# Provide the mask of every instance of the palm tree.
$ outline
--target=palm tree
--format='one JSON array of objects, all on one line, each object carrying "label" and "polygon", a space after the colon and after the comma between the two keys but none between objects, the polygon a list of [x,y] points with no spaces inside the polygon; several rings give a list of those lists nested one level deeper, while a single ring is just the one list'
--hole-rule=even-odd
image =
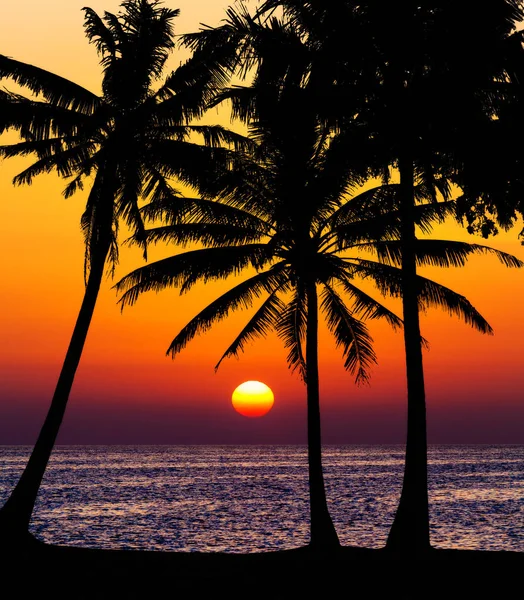
[{"label": "palm tree", "polygon": [[[142,210],[152,221],[161,217],[166,224],[146,231],[147,239],[152,242],[167,241],[180,245],[189,241],[204,245],[201,249],[187,251],[137,269],[118,282],[122,307],[134,304],[142,293],[161,290],[172,285],[187,293],[197,283],[226,278],[248,268],[254,269],[255,273],[216,299],[192,319],[173,339],[167,351],[174,358],[190,341],[235,310],[248,308],[265,299],[219,359],[216,369],[225,358],[236,356],[251,342],[274,329],[289,350],[288,361],[291,369],[298,369],[306,384],[308,420],[308,454],[311,512],[311,547],[324,549],[337,546],[338,542],[327,507],[321,462],[320,410],[317,337],[319,308],[324,314],[327,324],[343,354],[345,368],[356,374],[357,383],[367,381],[370,367],[375,361],[371,338],[361,318],[384,318],[394,327],[401,327],[402,320],[355,284],[355,278],[372,279],[384,294],[402,297],[401,246],[397,238],[400,227],[399,210],[385,211],[385,196],[392,205],[396,186],[376,188],[346,202],[334,203],[332,198],[335,176],[348,177],[334,166],[336,152],[325,149],[308,171],[309,181],[317,177],[327,197],[315,194],[313,215],[305,222],[295,208],[278,199],[279,174],[272,161],[264,160],[264,166],[257,169],[251,167],[237,194],[232,192],[216,201],[197,198],[182,204],[180,198],[150,204]],[[491,328],[464,297],[441,285],[419,276],[421,306],[439,306],[461,317],[481,332],[491,333]],[[463,265],[470,254],[492,251],[486,247],[454,242],[419,240],[419,264],[446,266]],[[425,229],[442,216],[443,206],[429,203],[418,207],[417,220]],[[297,194],[307,204],[308,184],[293,183]],[[363,259],[357,252],[374,250],[380,260]],[[514,266],[518,261],[507,255],[495,252],[504,263]],[[384,241],[371,243],[363,240],[379,234]]]},{"label": "palm tree", "polygon": [[[416,232],[413,213],[415,205],[414,188],[416,179],[421,177],[430,183],[437,177],[446,183],[456,178],[457,168],[456,157],[457,143],[469,129],[474,128],[483,116],[490,113],[489,105],[494,82],[501,74],[496,69],[500,39],[513,27],[514,18],[520,16],[515,3],[495,0],[480,12],[474,4],[466,3],[456,6],[438,2],[405,2],[399,7],[376,10],[371,20],[376,36],[380,85],[376,89],[375,102],[371,101],[369,122],[375,119],[375,133],[385,142],[398,169],[400,179],[402,223],[401,246],[403,279],[402,292],[408,390],[408,426],[404,480],[399,504],[387,543],[391,549],[412,550],[430,549],[427,486],[427,453],[424,373],[420,341],[419,307],[420,290],[417,283]],[[453,101],[449,100],[449,90],[454,90]],[[399,34],[405,42],[398,45]],[[472,33],[466,39],[464,31]]]},{"label": "palm tree", "polygon": [[327,182],[327,171],[336,168],[326,148],[307,169],[308,181],[289,180],[296,193],[309,208],[307,216],[282,198],[279,187],[286,184],[276,158],[265,151],[265,167],[248,169],[250,176],[256,175],[256,186],[246,178],[237,188],[216,203],[208,199],[192,200],[180,218],[180,202],[153,203],[144,208],[145,214],[154,219],[162,216],[168,224],[145,232],[149,241],[167,240],[180,244],[190,240],[204,245],[203,249],[185,252],[134,271],[117,284],[118,291],[125,291],[121,299],[123,306],[134,303],[142,292],[174,285],[186,291],[199,281],[227,277],[247,267],[256,268],[256,273],[215,300],[187,324],[173,340],[167,352],[174,357],[196,335],[205,331],[234,309],[251,306],[263,294],[268,296],[218,361],[217,368],[224,358],[237,355],[248,342],[275,329],[289,351],[288,362],[293,370],[298,369],[306,384],[307,396],[308,450],[311,515],[311,546],[317,548],[333,548],[340,545],[327,506],[322,469],[318,361],[318,336],[319,287],[321,300],[320,307],[327,315],[327,322],[344,354],[346,367],[355,373],[358,380],[366,380],[375,357],[367,328],[350,311],[335,288],[337,284],[350,290],[361,311],[373,317],[383,316],[398,326],[401,321],[392,313],[351,284],[351,269],[328,248],[331,241],[320,221],[332,203],[328,189],[322,197],[309,197],[308,183],[325,168],[326,172],[322,179]]},{"label": "palm tree", "polygon": [[[400,502],[387,544],[389,548],[416,550],[429,549],[429,512],[427,490],[427,453],[425,391],[419,318],[421,288],[418,283],[416,249],[418,245],[414,218],[415,204],[415,183],[423,179],[434,197],[440,192],[447,196],[450,182],[464,182],[462,166],[466,155],[470,166],[472,154],[479,154],[479,146],[467,145],[468,154],[459,153],[465,138],[478,129],[481,121],[493,116],[493,98],[500,96],[499,87],[504,83],[507,64],[503,60],[506,37],[517,21],[522,19],[522,3],[517,0],[492,0],[479,11],[476,2],[453,3],[430,0],[426,2],[405,1],[398,5],[354,0],[337,3],[327,3],[317,0],[306,3],[295,0],[267,0],[260,10],[266,12],[282,7],[287,18],[302,31],[309,45],[317,51],[338,89],[338,101],[332,104],[333,111],[339,111],[337,122],[343,127],[354,118],[368,134],[369,143],[361,149],[369,156],[369,165],[385,171],[387,181],[390,175],[387,167],[395,167],[400,179],[402,224],[400,240],[403,278],[402,293],[408,398],[408,424],[405,473]],[[349,95],[359,103],[343,106]]]},{"label": "palm tree", "polygon": [[[189,121],[202,113],[213,79],[200,64],[189,61],[161,81],[164,65],[174,46],[173,20],[180,11],[164,8],[155,0],[125,0],[119,14],[105,13],[102,19],[90,8],[84,8],[86,37],[97,47],[103,69],[102,96],[97,95],[74,83],[45,70],[0,55],[0,77],[10,78],[33,93],[33,98],[3,91],[0,100],[0,130],[10,128],[18,131],[23,141],[0,147],[2,157],[36,155],[38,160],[15,177],[15,184],[31,183],[35,176],[55,170],[60,175],[71,179],[64,191],[66,198],[83,187],[85,178],[93,178],[81,224],[85,239],[85,293],[49,410],[28,463],[18,483],[0,512],[0,532],[10,539],[25,539],[37,494],[61,424],[89,328],[106,265],[113,269],[118,259],[117,231],[120,219],[135,232],[135,239],[145,248],[144,228],[139,209],[139,197],[160,198],[174,193],[167,179],[175,176],[186,183],[200,182],[201,186],[214,170],[227,163],[229,151],[221,146],[222,142],[241,144],[241,137],[216,126],[188,126]],[[204,135],[206,145],[199,145],[188,139],[194,134]]]},{"label": "palm tree", "polygon": [[[174,357],[195,336],[204,332],[235,309],[250,307],[263,295],[268,296],[219,360],[238,354],[248,342],[274,329],[289,350],[288,359],[291,369],[298,369],[306,384],[308,421],[308,455],[311,513],[311,546],[317,548],[337,547],[338,539],[328,511],[322,474],[317,339],[319,309],[325,314],[327,325],[343,352],[345,367],[355,374],[358,382],[368,380],[369,368],[375,361],[371,338],[361,318],[386,318],[395,328],[401,325],[400,318],[355,285],[355,277],[371,278],[385,294],[402,296],[401,213],[398,203],[400,186],[392,184],[369,190],[348,201],[349,193],[365,180],[366,173],[354,168],[356,151],[351,149],[358,132],[332,133],[318,116],[318,89],[309,54],[299,33],[273,17],[265,25],[246,14],[230,11],[226,31],[217,31],[218,38],[236,39],[256,69],[251,87],[238,86],[222,91],[216,101],[230,100],[234,115],[244,119],[257,146],[250,156],[238,156],[231,172],[215,180],[217,201],[205,197],[185,202],[155,201],[144,208],[144,215],[153,220],[160,218],[168,224],[145,231],[147,241],[203,244],[203,248],[182,253],[135,270],[117,284],[123,307],[134,303],[143,292],[174,286],[185,292],[198,282],[225,278],[250,266],[256,273],[223,294],[192,319],[173,340],[167,351]],[[490,332],[490,327],[465,298],[434,282],[418,276],[420,305],[440,305],[464,318],[480,331]],[[421,264],[463,264],[470,253],[491,251],[483,247],[450,242],[422,240],[417,243],[417,258]],[[414,210],[414,220],[425,232],[453,208],[453,203],[433,202],[432,189],[423,182],[416,188],[417,198],[427,200]],[[378,254],[378,261],[347,255],[349,250],[371,250]],[[517,259],[496,253],[506,264],[515,264]],[[248,68],[236,55],[229,63]],[[206,30],[207,44],[214,34]]]},{"label": "palm tree", "polygon": [[[118,291],[126,290],[121,300],[123,306],[134,302],[141,292],[179,284],[184,291],[190,289],[197,281],[225,277],[250,266],[257,270],[256,274],[219,297],[184,327],[167,350],[174,356],[197,334],[204,331],[235,308],[250,305],[265,292],[267,298],[220,359],[237,354],[248,341],[275,328],[289,350],[288,360],[291,368],[298,369],[307,386],[308,454],[311,516],[311,547],[327,549],[339,547],[339,541],[328,510],[322,469],[318,361],[318,287],[322,285],[321,308],[329,314],[328,324],[342,347],[346,366],[356,373],[357,379],[366,380],[368,368],[375,360],[370,337],[364,325],[351,314],[334,288],[337,279],[350,285],[343,261],[334,262],[334,254],[323,251],[320,222],[325,212],[338,203],[337,196],[348,180],[335,143],[330,143],[305,105],[297,111],[297,100],[306,98],[309,92],[303,86],[301,65],[302,51],[300,40],[276,21],[268,28],[247,20],[244,24],[256,31],[265,64],[253,86],[225,90],[219,98],[233,101],[235,116],[244,115],[257,146],[254,160],[238,154],[233,171],[216,180],[215,192],[221,191],[220,202],[207,197],[190,201],[181,211],[179,203],[153,202],[144,209],[147,217],[166,219],[169,224],[146,232],[148,242],[166,239],[179,244],[189,240],[204,244],[204,248],[151,264],[147,270],[138,269],[117,284]],[[363,304],[376,315],[384,314],[397,324],[398,318],[363,294]]]}]

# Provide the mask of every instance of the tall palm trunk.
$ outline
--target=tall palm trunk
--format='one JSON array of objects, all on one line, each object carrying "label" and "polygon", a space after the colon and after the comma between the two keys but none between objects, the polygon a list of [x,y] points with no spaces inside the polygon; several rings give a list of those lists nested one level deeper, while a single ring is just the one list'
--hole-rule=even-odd
[{"label": "tall palm trunk", "polygon": [[409,155],[402,155],[399,161],[401,204],[402,293],[408,400],[407,437],[403,485],[399,504],[387,542],[387,548],[403,550],[425,550],[430,548],[428,495],[427,488],[427,457],[426,410],[422,353],[418,303],[418,292],[415,247],[416,240],[414,214],[414,172],[413,161]]},{"label": "tall palm trunk", "polygon": [[319,393],[318,351],[318,302],[316,285],[313,281],[307,283],[306,293],[307,297],[306,365],[307,407],[308,448],[309,486],[310,494],[311,532],[310,546],[317,548],[335,548],[340,545],[339,540],[327,507],[321,457],[321,431]]},{"label": "tall palm trunk", "polygon": [[73,382],[79,363],[93,314],[104,271],[105,262],[109,249],[109,241],[101,246],[92,261],[83,300],[52,400],[51,405],[27,465],[19,481],[5,504],[0,510],[0,535],[4,541],[22,541],[29,536],[28,530],[31,517],[41,482],[51,454],[66,408]]}]

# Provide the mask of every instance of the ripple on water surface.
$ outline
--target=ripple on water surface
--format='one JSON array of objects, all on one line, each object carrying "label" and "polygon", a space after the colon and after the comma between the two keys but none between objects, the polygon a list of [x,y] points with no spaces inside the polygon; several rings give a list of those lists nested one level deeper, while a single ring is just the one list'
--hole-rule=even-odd
[{"label": "ripple on water surface", "polygon": [[[164,550],[249,552],[294,547],[307,543],[309,523],[306,448],[295,446],[60,446],[53,453],[33,515],[32,530],[39,538],[51,543],[104,548],[134,548]],[[524,446],[435,446],[429,452],[429,490],[432,545],[439,547],[524,551]],[[327,446],[323,453],[326,488],[330,510],[342,544],[375,547],[384,546],[400,493],[404,454],[400,446]],[[28,458],[30,447],[0,447],[0,501],[4,500],[16,482]]]}]

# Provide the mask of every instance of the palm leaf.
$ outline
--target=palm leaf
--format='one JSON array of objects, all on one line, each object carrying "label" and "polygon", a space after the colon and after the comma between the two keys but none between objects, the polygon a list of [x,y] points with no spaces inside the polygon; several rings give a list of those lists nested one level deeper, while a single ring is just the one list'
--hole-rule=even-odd
[{"label": "palm leaf", "polygon": [[[464,266],[471,255],[490,254],[496,257],[505,267],[523,267],[524,263],[513,255],[482,245],[456,241],[425,239],[417,239],[415,245],[416,258],[418,266],[459,267]],[[355,247],[376,251],[380,261],[391,265],[400,266],[402,261],[402,242],[398,241],[377,242],[355,245]]]},{"label": "palm leaf", "polygon": [[[48,173],[55,169],[60,176],[69,177],[83,164],[91,159],[95,150],[95,146],[89,143],[72,147],[72,148],[61,150],[61,140],[48,140],[42,142],[37,153],[42,157],[31,165],[16,175],[13,180],[14,184],[18,185],[25,184],[30,184],[35,176],[44,173]],[[5,156],[25,155],[29,150],[28,149],[32,144],[35,149],[39,143],[19,143],[5,148]],[[4,152],[4,148],[0,148],[0,154]]]},{"label": "palm leaf", "polygon": [[367,173],[362,173],[355,169],[355,163],[349,149],[354,145],[351,133],[342,133],[336,136],[330,135],[326,137],[325,133],[330,131],[324,126],[320,126],[316,134],[318,140],[317,145],[322,142],[324,147],[318,146],[311,162],[314,166],[315,174],[307,191],[313,196],[322,197],[322,202],[318,203],[318,208],[315,220],[322,230],[325,220],[335,213],[340,215],[341,205],[344,199],[350,191],[362,185],[367,177]]},{"label": "palm leaf", "polygon": [[[277,297],[277,292],[273,292],[266,300],[253,316],[221,357],[215,368],[216,371],[224,359],[233,356],[238,356],[239,352],[243,351],[246,344],[266,335],[270,330],[275,328],[278,321],[281,317],[285,306],[281,300]],[[278,291],[284,291],[281,285]]]},{"label": "palm leaf", "polygon": [[217,106],[224,102],[230,102],[231,106],[231,118],[239,120],[247,124],[252,120],[256,110],[256,102],[257,98],[255,90],[249,86],[236,85],[236,86],[219,90],[212,99],[209,104],[210,108]]},{"label": "palm leaf", "polygon": [[267,250],[265,244],[252,244],[242,247],[230,246],[226,247],[201,249],[187,252],[154,262],[133,271],[120,280],[115,286],[118,292],[124,292],[119,301],[123,307],[135,303],[140,293],[153,290],[158,291],[170,286],[177,287],[183,287],[185,291],[198,281],[207,282],[214,279],[221,279],[238,274],[245,268],[249,266],[260,268],[268,261]]},{"label": "palm leaf", "polygon": [[117,39],[96,12],[90,8],[86,7],[82,9],[84,12],[84,29],[88,40],[94,44],[98,53],[105,57],[106,56],[115,56],[117,51]]},{"label": "palm leaf", "polygon": [[75,137],[79,135],[85,135],[86,129],[92,128],[93,115],[89,115],[39,101],[28,99],[21,95],[8,92],[1,96],[0,126],[4,129],[12,128],[18,131],[23,139],[41,140],[51,136]]},{"label": "palm leaf", "polygon": [[184,127],[188,133],[196,133],[202,135],[205,145],[213,148],[222,147],[225,145],[230,146],[237,152],[246,152],[253,151],[256,146],[255,142],[246,136],[230,130],[218,125],[190,125]]},{"label": "palm leaf", "polygon": [[[401,221],[400,212],[395,210],[378,216],[368,216],[362,213],[356,221],[334,226],[330,233],[326,234],[326,240],[336,237],[339,250],[350,248],[353,244],[369,240],[392,240],[399,239],[401,235]],[[434,226],[439,223],[443,223],[447,217],[455,214],[456,205],[452,201],[417,205],[413,210],[413,218],[423,234],[429,234]]]},{"label": "palm leaf", "polygon": [[297,368],[302,379],[305,380],[306,374],[306,366],[303,347],[306,331],[306,325],[307,317],[305,299],[305,295],[300,285],[297,285],[291,299],[287,304],[276,327],[279,338],[283,340],[285,348],[288,349],[287,361],[293,373]]},{"label": "palm leaf", "polygon": [[[114,214],[114,194],[112,190],[114,183],[114,178],[111,173],[107,173],[102,169],[98,169],[87,200],[86,207],[81,217],[81,227],[84,237],[85,246],[84,263],[84,275],[86,282],[92,264],[95,259],[99,260],[109,258],[110,272],[112,276],[119,257],[117,241],[118,224]],[[100,247],[106,247],[107,242],[109,246],[109,256],[99,257]]]},{"label": "palm leaf", "polygon": [[346,293],[352,298],[353,302],[351,309],[351,313],[356,315],[362,319],[379,319],[383,318],[395,329],[402,328],[403,324],[402,319],[383,305],[357,287],[347,278],[341,278],[341,282]]},{"label": "palm leaf", "polygon": [[[417,276],[418,296],[419,306],[423,311],[430,307],[444,308],[450,315],[454,315],[482,333],[492,334],[492,329],[490,325],[465,297],[438,283],[421,276]],[[383,294],[395,297],[402,297],[402,275],[400,269],[389,265],[373,261],[361,259],[354,259],[358,272],[362,277],[372,279]]]},{"label": "palm leaf", "polygon": [[43,69],[0,55],[0,78],[10,78],[16,83],[28,89],[37,96],[41,94],[50,104],[87,114],[93,114],[101,103],[101,99],[81,86]]},{"label": "palm leaf", "polygon": [[[123,36],[117,28],[115,34],[134,50],[133,57],[140,67],[141,75],[149,80],[160,77],[169,53],[174,47],[174,31],[172,22],[179,14],[179,9],[169,9],[165,7],[159,7],[159,2],[139,2],[128,0],[122,3],[125,27],[122,31]],[[120,22],[116,16],[106,13],[106,19],[111,27],[120,25]]]},{"label": "palm leaf", "polygon": [[356,383],[368,382],[369,377],[369,368],[377,361],[372,345],[372,339],[364,323],[352,316],[350,312],[338,294],[329,286],[324,284],[321,294],[321,310],[326,316],[326,322],[329,329],[335,337],[336,345],[342,348],[345,368],[355,375]]},{"label": "palm leaf", "polygon": [[[261,231],[253,228],[243,228],[233,225],[214,223],[185,223],[158,227],[144,231],[143,235],[146,240],[153,243],[164,242],[175,244],[182,248],[194,243],[202,244],[207,247],[223,246],[228,245],[238,245],[259,242],[264,235]],[[128,241],[135,243],[139,241],[134,234]]]},{"label": "palm leaf", "polygon": [[65,198],[70,198],[76,191],[84,189],[83,183],[82,178],[83,180],[83,174],[81,174],[76,176],[73,180],[68,183],[64,189],[63,194]]},{"label": "palm leaf", "polygon": [[153,201],[141,209],[144,217],[150,220],[161,219],[170,224],[184,223],[205,224],[222,224],[240,228],[258,230],[260,234],[269,235],[272,231],[271,224],[245,210],[219,202],[200,198],[190,198],[172,195],[168,197],[165,193],[159,201]]},{"label": "palm leaf", "polygon": [[191,339],[197,335],[205,332],[215,323],[226,317],[233,310],[240,308],[249,308],[256,299],[263,293],[273,294],[286,280],[283,268],[279,269],[273,269],[260,273],[233,287],[211,303],[187,324],[172,341],[167,351],[173,357],[183,349]]},{"label": "palm leaf", "polygon": [[420,288],[419,299],[423,309],[430,306],[435,306],[444,309],[451,315],[455,315],[462,319],[464,322],[480,332],[486,334],[493,334],[493,330],[486,320],[474,307],[465,296],[461,295],[446,287],[428,279],[418,277]]},{"label": "palm leaf", "polygon": [[121,192],[117,200],[115,214],[117,218],[123,218],[127,225],[134,231],[133,240],[138,246],[142,248],[144,260],[147,260],[147,238],[144,224],[141,212],[138,205],[143,190],[144,170],[139,160],[129,160],[123,166],[121,176],[121,180],[123,183]]},{"label": "palm leaf", "polygon": [[224,148],[211,148],[192,143],[173,140],[164,140],[154,144],[149,150],[147,158],[148,163],[156,166],[158,171],[162,176],[176,179],[200,191],[214,196],[217,191],[215,181],[223,171],[227,171],[233,159],[233,155],[231,151]]}]

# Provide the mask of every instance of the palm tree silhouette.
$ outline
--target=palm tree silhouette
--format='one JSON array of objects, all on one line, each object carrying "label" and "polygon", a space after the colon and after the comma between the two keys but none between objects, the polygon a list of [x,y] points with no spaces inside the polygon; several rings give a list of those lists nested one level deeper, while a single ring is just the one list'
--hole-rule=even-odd
[{"label": "palm tree silhouette", "polygon": [[[428,182],[439,180],[443,186],[456,179],[459,166],[456,161],[457,147],[460,140],[479,121],[479,116],[490,112],[489,99],[494,80],[499,74],[495,69],[499,41],[513,26],[514,20],[519,14],[517,3],[494,0],[481,15],[471,3],[451,7],[437,2],[404,2],[398,11],[391,6],[382,11],[375,11],[371,20],[376,40],[380,83],[370,103],[370,124],[374,122],[376,136],[381,138],[398,169],[401,189],[401,246],[403,279],[402,292],[408,397],[408,424],[404,480],[399,504],[387,543],[393,549],[421,550],[430,548],[427,485],[427,452],[425,390],[419,318],[420,290],[417,283],[416,230],[413,215],[415,205],[414,188],[416,180],[422,178]],[[465,43],[464,31],[474,32]],[[454,92],[451,100],[448,93],[452,88]]]},{"label": "palm tree silhouette", "polygon": [[[135,232],[135,239],[145,248],[144,228],[139,209],[139,197],[160,198],[174,193],[166,178],[177,177],[188,183],[205,180],[228,159],[228,150],[221,143],[241,144],[242,137],[217,126],[188,126],[189,120],[201,114],[214,78],[200,64],[189,61],[161,81],[164,65],[174,46],[173,20],[180,11],[164,8],[155,0],[129,0],[122,3],[119,14],[105,13],[102,19],[90,8],[84,8],[86,37],[97,47],[103,70],[102,95],[98,96],[76,84],[37,67],[0,55],[0,77],[9,77],[32,92],[35,98],[4,92],[0,98],[0,129],[14,128],[24,141],[0,147],[0,155],[6,157],[36,155],[38,160],[15,177],[15,183],[31,183],[36,175],[54,170],[60,175],[71,179],[64,191],[66,198],[83,187],[85,178],[94,175],[81,225],[85,238],[85,293],[49,410],[28,463],[18,483],[0,512],[0,531],[13,539],[25,539],[37,494],[60,427],[88,331],[106,265],[113,269],[118,259],[117,231],[120,219]],[[193,133],[203,135],[206,143],[202,146],[188,140]]]},{"label": "palm tree silhouette", "polygon": [[[353,131],[331,132],[318,116],[318,86],[309,55],[299,32],[273,18],[264,24],[251,18],[247,12],[230,11],[226,34],[219,30],[216,35],[243,41],[240,52],[247,54],[255,68],[253,85],[222,90],[215,101],[231,101],[234,115],[244,118],[257,145],[251,155],[238,155],[232,171],[215,180],[216,202],[207,197],[185,201],[156,200],[143,209],[147,218],[164,220],[167,224],[146,231],[147,241],[203,244],[203,248],[182,253],[135,270],[118,282],[122,307],[135,303],[141,293],[175,286],[185,293],[198,282],[227,277],[249,267],[257,272],[222,295],[191,320],[173,340],[167,351],[174,357],[194,336],[203,333],[233,310],[252,306],[263,294],[268,296],[219,360],[238,354],[251,341],[274,329],[289,350],[288,359],[291,369],[298,369],[306,383],[308,415],[308,449],[311,514],[311,547],[338,547],[338,539],[328,512],[322,471],[318,368],[318,312],[323,311],[327,325],[343,352],[345,367],[356,375],[357,381],[366,381],[375,358],[369,333],[361,318],[386,318],[395,328],[401,325],[400,318],[355,285],[354,278],[372,279],[384,294],[402,296],[402,213],[399,202],[399,185],[382,185],[348,198],[367,177],[352,166],[356,156],[351,151],[355,136]],[[438,305],[462,317],[481,332],[491,332],[489,325],[464,297],[432,281],[417,276],[420,305]],[[416,244],[416,257],[420,264],[463,265],[469,254],[492,251],[482,246],[422,239]],[[432,188],[422,182],[416,187],[417,199],[426,201],[413,209],[414,222],[426,232],[454,208],[454,202],[434,202]],[[358,257],[357,250],[373,251],[378,257],[377,261]],[[494,251],[505,264],[518,264],[516,258]],[[217,47],[212,31],[206,30],[207,43]],[[237,57],[230,63],[247,68]],[[256,49],[256,60],[250,50]]]},{"label": "palm tree silhouette", "polygon": [[[371,337],[361,318],[385,318],[394,328],[402,325],[401,319],[355,284],[354,278],[371,279],[384,294],[402,297],[401,251],[398,240],[374,242],[362,241],[370,236],[394,237],[400,228],[399,211],[394,209],[388,215],[385,210],[384,193],[394,199],[393,190],[373,189],[348,201],[332,202],[331,189],[325,188],[326,196],[315,195],[315,210],[307,221],[295,206],[288,205],[278,197],[279,173],[266,154],[263,168],[250,168],[237,193],[231,192],[217,201],[193,199],[184,204],[180,199],[149,204],[142,210],[154,221],[161,215],[167,224],[146,231],[147,240],[154,242],[165,241],[177,244],[200,243],[204,248],[181,253],[135,270],[118,282],[122,306],[133,305],[142,293],[161,290],[172,285],[187,293],[196,283],[230,277],[249,267],[257,272],[217,298],[190,321],[172,341],[166,353],[174,357],[196,336],[205,332],[232,311],[252,307],[265,295],[264,300],[218,361],[216,369],[226,357],[236,356],[251,342],[275,329],[289,351],[288,362],[293,370],[298,369],[307,386],[309,476],[311,511],[311,548],[336,548],[338,542],[327,507],[321,462],[320,409],[318,367],[318,311],[323,312],[328,326],[343,354],[345,368],[356,374],[357,381],[367,381],[370,367],[375,361]],[[435,282],[419,276],[420,306],[439,306],[462,318],[481,332],[490,333],[492,329],[464,297]],[[418,240],[419,264],[445,266],[462,265],[470,254],[492,251],[482,246],[431,240]],[[333,156],[326,150],[310,165],[309,176],[321,183],[334,182]],[[442,205],[420,205],[416,221],[428,225],[441,217]],[[356,252],[369,249],[379,255],[379,260],[362,259]],[[294,179],[294,185],[307,205],[307,184],[300,184]],[[516,265],[516,258],[494,251],[505,264]],[[345,170],[337,176],[348,178]]]},{"label": "palm tree silhouette", "polygon": [[[365,380],[375,357],[366,327],[351,314],[334,288],[336,279],[351,288],[350,275],[342,260],[335,260],[335,254],[326,251],[322,223],[330,210],[339,204],[338,195],[347,183],[346,169],[336,143],[328,138],[309,107],[312,92],[303,86],[302,46],[295,32],[284,30],[276,20],[267,28],[245,17],[240,22],[256,34],[261,68],[253,86],[224,90],[216,102],[227,99],[233,103],[233,114],[243,116],[257,145],[252,158],[239,154],[232,170],[215,181],[215,191],[221,193],[219,202],[206,198],[190,200],[184,208],[165,201],[151,203],[143,210],[148,217],[166,219],[169,225],[146,231],[148,241],[170,240],[179,243],[189,240],[203,244],[205,248],[184,253],[130,273],[117,284],[123,306],[133,303],[141,292],[175,285],[186,291],[199,281],[229,276],[247,267],[256,268],[256,273],[218,298],[187,324],[171,343],[168,352],[174,356],[194,337],[236,308],[250,305],[264,293],[268,296],[218,362],[241,351],[249,341],[275,328],[289,350],[288,359],[291,369],[298,369],[306,384],[308,448],[311,520],[311,547],[327,549],[339,547],[339,541],[328,510],[322,468],[318,360],[318,285],[322,287],[320,308],[328,314],[328,323],[343,351],[346,367],[354,372],[358,380]],[[377,316],[384,315],[398,325],[398,318],[362,293],[361,304]]]},{"label": "palm tree silhouette", "polygon": [[[305,4],[297,0],[267,0],[260,10],[265,13],[281,6],[287,18],[298,27],[324,64],[325,77],[336,83],[338,94],[329,114],[342,127],[356,120],[367,133],[369,142],[359,147],[376,170],[382,166],[386,182],[391,176],[388,167],[395,167],[400,179],[402,224],[400,238],[403,279],[402,294],[408,399],[408,425],[404,481],[399,505],[387,544],[389,548],[422,550],[430,548],[427,485],[427,450],[425,392],[419,317],[422,292],[417,274],[417,237],[414,217],[416,183],[423,180],[435,199],[439,193],[448,198],[450,182],[464,183],[464,161],[470,166],[481,151],[480,145],[468,144],[466,154],[463,140],[479,127],[479,118],[493,117],[492,99],[500,95],[497,89],[504,81],[504,38],[522,17],[521,3],[517,1],[493,0],[481,12],[473,2],[452,3],[407,1],[399,5],[353,0],[332,4],[314,0]],[[357,104],[347,104],[347,98],[356,98]]]}]

